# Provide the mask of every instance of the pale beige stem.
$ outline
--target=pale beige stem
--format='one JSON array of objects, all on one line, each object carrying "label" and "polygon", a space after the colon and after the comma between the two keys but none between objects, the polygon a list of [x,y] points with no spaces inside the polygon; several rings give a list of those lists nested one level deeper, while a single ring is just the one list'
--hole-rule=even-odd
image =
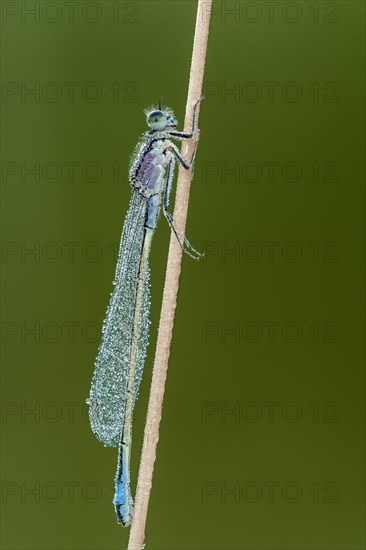
[{"label": "pale beige stem", "polygon": [[[144,437],[137,486],[134,509],[129,541],[128,550],[141,550],[144,542],[146,520],[159,432],[159,426],[162,414],[162,407],[174,319],[181,267],[182,251],[173,233],[170,239],[168,259],[156,350]],[[187,101],[184,127],[185,131],[190,131],[190,123],[192,119],[193,107],[202,94],[202,87],[212,0],[198,0],[198,5]],[[186,170],[180,165],[178,177],[173,218],[179,235],[183,238],[186,224],[191,178],[191,170]],[[184,158],[190,158],[196,141],[192,139],[183,143],[182,152]],[[197,106],[196,119],[198,123],[200,105]]]}]

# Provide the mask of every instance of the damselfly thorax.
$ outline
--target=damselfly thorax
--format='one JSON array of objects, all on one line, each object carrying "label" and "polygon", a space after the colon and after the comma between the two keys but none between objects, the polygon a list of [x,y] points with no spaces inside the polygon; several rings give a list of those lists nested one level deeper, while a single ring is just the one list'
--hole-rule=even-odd
[{"label": "damselfly thorax", "polygon": [[153,229],[155,228],[161,207],[164,194],[166,194],[166,201],[169,201],[170,186],[166,176],[167,169],[173,172],[175,164],[175,159],[173,151],[172,153],[173,142],[167,139],[165,132],[149,132],[146,136],[146,141],[143,143],[134,163],[130,175],[130,179],[132,187],[139,190],[142,195],[148,199],[147,206],[148,210],[146,222],[146,227]]},{"label": "damselfly thorax", "polygon": [[[174,157],[171,149],[174,144],[165,138],[155,137],[149,135],[146,142],[143,147],[134,164],[133,172],[130,176],[132,187],[140,188],[147,191],[146,196],[150,196],[154,193],[162,192],[164,188],[164,184],[161,180],[164,176],[167,167]],[[158,179],[160,185],[156,185],[156,179]]]}]

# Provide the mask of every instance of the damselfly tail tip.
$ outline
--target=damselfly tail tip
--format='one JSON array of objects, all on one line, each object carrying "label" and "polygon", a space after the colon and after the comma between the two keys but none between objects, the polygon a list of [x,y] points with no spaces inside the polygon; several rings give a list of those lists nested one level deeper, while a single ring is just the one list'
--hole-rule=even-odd
[{"label": "damselfly tail tip", "polygon": [[117,519],[117,523],[123,527],[128,527],[130,526],[132,521],[133,507],[132,501],[128,504],[118,504],[114,501],[115,508]]}]

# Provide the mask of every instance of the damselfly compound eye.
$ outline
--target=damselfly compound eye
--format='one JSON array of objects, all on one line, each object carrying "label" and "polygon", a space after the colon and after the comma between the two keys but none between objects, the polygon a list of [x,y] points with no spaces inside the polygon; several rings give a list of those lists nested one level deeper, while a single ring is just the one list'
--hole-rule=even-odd
[{"label": "damselfly compound eye", "polygon": [[156,110],[158,111],[153,111],[148,114],[147,120],[147,124],[154,130],[160,130],[164,129],[167,125],[167,118],[164,112],[160,111]]}]

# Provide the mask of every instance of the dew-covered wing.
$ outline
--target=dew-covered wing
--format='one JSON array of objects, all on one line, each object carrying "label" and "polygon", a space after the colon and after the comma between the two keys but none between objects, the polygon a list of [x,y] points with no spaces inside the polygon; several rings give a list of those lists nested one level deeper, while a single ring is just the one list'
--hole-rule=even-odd
[{"label": "dew-covered wing", "polygon": [[[89,400],[89,416],[92,429],[97,438],[107,446],[117,446],[121,435],[125,410],[126,394],[135,306],[140,260],[145,234],[144,227],[147,211],[147,201],[137,190],[133,190],[130,204],[123,228],[114,282],[114,287],[103,325],[101,342],[95,364]],[[145,358],[148,341],[150,296],[149,283],[149,269],[145,274],[142,301],[143,305],[139,324],[138,341],[138,350],[136,363],[135,400],[137,395]]]}]

